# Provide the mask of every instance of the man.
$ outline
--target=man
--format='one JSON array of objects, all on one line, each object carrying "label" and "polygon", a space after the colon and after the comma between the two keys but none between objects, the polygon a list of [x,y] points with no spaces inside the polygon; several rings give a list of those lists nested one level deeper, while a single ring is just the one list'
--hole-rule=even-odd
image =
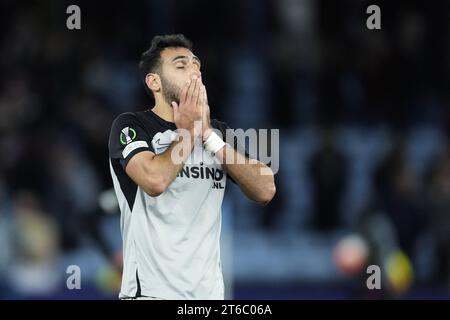
[{"label": "man", "polygon": [[[259,161],[249,159],[224,142],[213,129],[217,129],[224,134],[227,127],[224,123],[216,120],[210,121],[206,90],[201,79],[201,62],[192,52],[192,43],[182,35],[155,36],[149,49],[141,55],[140,68],[145,85],[153,94],[156,103],[152,109],[141,112],[120,114],[113,122],[109,142],[110,169],[121,212],[121,228],[123,240],[124,266],[120,298],[183,299],[224,299],[224,289],[220,258],[221,208],[227,174],[233,179],[250,199],[262,204],[268,203],[275,194],[274,177],[272,171]],[[235,158],[233,162],[228,158]]]}]

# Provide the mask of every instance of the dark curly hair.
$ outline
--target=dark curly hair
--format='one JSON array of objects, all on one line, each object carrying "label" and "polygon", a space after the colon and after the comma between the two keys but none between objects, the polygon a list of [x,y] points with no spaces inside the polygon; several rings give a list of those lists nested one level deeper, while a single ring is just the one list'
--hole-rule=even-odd
[{"label": "dark curly hair", "polygon": [[152,39],[150,48],[143,53],[140,60],[139,64],[139,68],[142,78],[145,84],[145,78],[148,73],[159,73],[161,65],[161,57],[160,53],[166,48],[171,47],[179,47],[186,48],[192,51],[193,46],[191,41],[182,34],[172,34],[170,35],[160,35],[156,36]]}]

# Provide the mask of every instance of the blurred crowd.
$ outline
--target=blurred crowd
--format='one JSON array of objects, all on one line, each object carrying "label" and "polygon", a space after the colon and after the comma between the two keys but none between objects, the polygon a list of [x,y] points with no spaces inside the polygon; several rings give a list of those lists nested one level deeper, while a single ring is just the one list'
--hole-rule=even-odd
[{"label": "blurred crowd", "polygon": [[[324,252],[330,252],[339,236],[357,232],[370,245],[372,262],[386,245],[388,239],[407,258],[415,275],[414,286],[450,289],[450,99],[448,87],[450,72],[450,4],[446,1],[376,1],[381,8],[382,29],[370,31],[366,27],[368,1],[282,0],[209,1],[203,0],[156,0],[125,2],[76,1],[81,9],[81,30],[67,30],[66,23],[68,1],[5,1],[0,2],[0,197],[0,298],[47,296],[64,291],[67,264],[73,261],[82,264],[90,282],[103,293],[115,297],[121,265],[118,211],[110,204],[112,183],[109,172],[107,139],[112,121],[120,112],[150,109],[154,103],[146,93],[139,77],[137,65],[140,55],[149,45],[154,34],[183,33],[194,42],[194,50],[202,61],[202,70],[210,101],[212,115],[235,128],[280,128],[280,169],[277,175],[277,196],[267,207],[258,207],[250,203],[233,186],[226,196],[224,215],[231,215],[235,239],[247,239],[242,246],[236,246],[236,279],[241,280],[254,271],[239,259],[252,245],[262,246],[267,238],[272,242],[281,241],[287,234],[331,240]],[[295,252],[299,259],[308,259],[299,272],[308,274],[328,262],[331,272],[337,268],[330,259],[325,262],[313,254],[314,246],[306,246],[305,252]],[[338,276],[319,274],[314,280],[325,286],[338,280]],[[298,275],[284,272],[282,278],[291,282],[300,281]],[[254,258],[269,267],[271,262],[262,255]],[[293,249],[283,243],[284,251]],[[251,235],[260,240],[249,241]]]}]

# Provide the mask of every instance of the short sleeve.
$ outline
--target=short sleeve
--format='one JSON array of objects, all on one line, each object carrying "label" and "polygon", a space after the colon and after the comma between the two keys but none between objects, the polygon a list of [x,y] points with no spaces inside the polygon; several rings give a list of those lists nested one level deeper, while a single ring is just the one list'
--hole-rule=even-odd
[{"label": "short sleeve", "polygon": [[151,144],[151,137],[144,127],[134,114],[130,113],[124,113],[117,117],[113,122],[111,129],[109,140],[109,158],[118,160],[124,169],[125,169],[130,159],[136,154],[143,151],[151,151],[153,152]]}]

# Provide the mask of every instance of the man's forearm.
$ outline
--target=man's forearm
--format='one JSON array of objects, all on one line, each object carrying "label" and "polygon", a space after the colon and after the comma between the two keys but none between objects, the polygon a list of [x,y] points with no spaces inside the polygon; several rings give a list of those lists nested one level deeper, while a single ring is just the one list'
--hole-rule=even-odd
[{"label": "man's forearm", "polygon": [[163,153],[154,156],[152,160],[152,169],[153,173],[158,173],[161,179],[164,189],[171,184],[178,174],[182,169],[186,160],[191,153],[194,147],[196,139],[200,139],[192,134],[187,135],[180,135],[178,141],[174,141]]},{"label": "man's forearm", "polygon": [[271,201],[276,191],[273,172],[268,166],[257,160],[248,158],[233,149],[230,145],[227,144],[215,154],[216,156],[223,165],[224,170],[233,178],[247,197],[261,204],[266,204]]}]

